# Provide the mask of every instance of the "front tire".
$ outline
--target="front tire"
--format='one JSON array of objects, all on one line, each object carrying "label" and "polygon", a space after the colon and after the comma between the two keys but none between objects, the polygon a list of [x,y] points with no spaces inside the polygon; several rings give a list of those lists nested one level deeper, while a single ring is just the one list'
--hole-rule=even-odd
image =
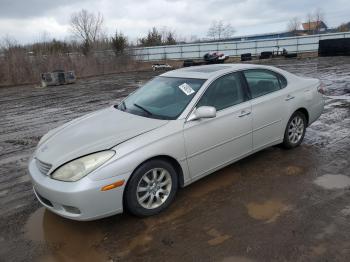
[{"label": "front tire", "polygon": [[282,144],[285,148],[289,149],[294,148],[300,145],[303,140],[305,134],[307,123],[306,117],[305,116],[302,112],[298,111],[291,116],[291,117],[288,122],[287,126],[285,130],[283,143]]},{"label": "front tire", "polygon": [[151,216],[159,213],[168,207],[175,197],[178,187],[178,176],[173,166],[167,161],[155,159],[157,160],[151,160],[143,164],[139,167],[136,170],[132,175],[128,183],[125,194],[125,204],[128,211],[133,214],[140,217]]}]

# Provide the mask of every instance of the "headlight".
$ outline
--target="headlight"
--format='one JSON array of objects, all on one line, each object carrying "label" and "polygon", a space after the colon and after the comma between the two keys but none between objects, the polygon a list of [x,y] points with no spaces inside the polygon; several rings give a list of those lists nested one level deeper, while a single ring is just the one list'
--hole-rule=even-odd
[{"label": "headlight", "polygon": [[114,156],[115,152],[110,150],[108,151],[104,151],[88,155],[77,159],[67,163],[62,166],[55,171],[51,176],[54,179],[71,182],[77,181],[99,167],[107,161]]}]

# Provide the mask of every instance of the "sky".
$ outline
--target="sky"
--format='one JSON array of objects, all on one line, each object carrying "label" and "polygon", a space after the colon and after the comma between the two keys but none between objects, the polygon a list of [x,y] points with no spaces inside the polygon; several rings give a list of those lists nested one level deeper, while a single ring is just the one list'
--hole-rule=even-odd
[{"label": "sky", "polygon": [[189,39],[192,35],[201,38],[206,37],[209,26],[213,20],[221,20],[232,25],[236,31],[235,35],[239,36],[264,33],[286,31],[288,20],[298,16],[301,21],[306,19],[307,14],[320,8],[324,14],[326,24],[331,27],[337,26],[341,23],[350,21],[350,5],[349,0],[232,0],[57,0],[0,0],[0,40],[6,38],[15,39],[18,43],[25,44],[53,38],[64,40],[72,39],[69,22],[72,13],[85,9],[95,13],[100,12],[103,16],[106,35],[112,35],[117,29],[125,34],[133,41],[147,34],[148,30],[154,26],[159,28],[166,27],[174,31],[178,37]]}]

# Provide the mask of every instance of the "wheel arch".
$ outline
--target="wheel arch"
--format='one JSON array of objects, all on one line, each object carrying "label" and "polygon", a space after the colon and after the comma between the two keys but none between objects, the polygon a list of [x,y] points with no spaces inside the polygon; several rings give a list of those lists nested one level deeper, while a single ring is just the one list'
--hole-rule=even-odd
[{"label": "wheel arch", "polygon": [[[178,176],[178,185],[181,187],[185,186],[184,185],[184,174],[182,168],[180,164],[175,158],[168,155],[157,155],[159,156],[154,156],[147,159],[140,163],[132,172],[131,176],[133,175],[138,168],[147,162],[153,160],[162,160],[170,163],[174,168]],[[129,178],[126,185],[126,187],[127,187],[130,180]]]},{"label": "wheel arch", "polygon": [[[183,187],[184,185],[184,176],[182,168],[178,161],[174,158],[168,155],[159,155],[147,159],[140,163],[132,172],[131,177],[140,166],[149,161],[154,160],[161,160],[169,162],[175,169],[176,172],[178,176],[178,185],[179,187]],[[125,191],[124,189],[123,198],[123,205],[125,209],[125,195],[126,189]],[[129,178],[125,186],[125,189],[127,188],[129,184],[130,178]]]},{"label": "wheel arch", "polygon": [[141,165],[146,162],[152,160],[156,159],[163,160],[168,162],[174,167],[176,172],[178,176],[178,185],[181,187],[185,186],[184,185],[184,176],[182,168],[179,162],[174,158],[170,156],[166,155],[160,155],[148,159],[144,161],[139,165]]},{"label": "wheel arch", "polygon": [[306,108],[302,107],[298,108],[298,109],[294,111],[292,115],[297,112],[299,112],[303,113],[306,118],[307,124],[306,126],[310,125],[309,124],[309,113]]}]

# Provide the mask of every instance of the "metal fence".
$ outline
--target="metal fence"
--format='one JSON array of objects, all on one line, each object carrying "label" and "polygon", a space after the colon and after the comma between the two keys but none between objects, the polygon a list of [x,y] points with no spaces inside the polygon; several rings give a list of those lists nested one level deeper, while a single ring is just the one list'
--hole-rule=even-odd
[{"label": "metal fence", "polygon": [[284,47],[289,53],[314,52],[318,50],[319,40],[343,38],[350,38],[350,32],[345,32],[343,33],[334,33],[304,36],[268,39],[260,40],[238,41],[218,42],[202,43],[152,47],[134,48],[132,53],[138,60],[147,61],[165,60],[166,59],[172,60],[195,59],[202,58],[206,53],[218,51],[235,58],[245,53],[250,53],[253,55],[258,55],[264,51],[274,51],[278,46],[281,51]]}]

